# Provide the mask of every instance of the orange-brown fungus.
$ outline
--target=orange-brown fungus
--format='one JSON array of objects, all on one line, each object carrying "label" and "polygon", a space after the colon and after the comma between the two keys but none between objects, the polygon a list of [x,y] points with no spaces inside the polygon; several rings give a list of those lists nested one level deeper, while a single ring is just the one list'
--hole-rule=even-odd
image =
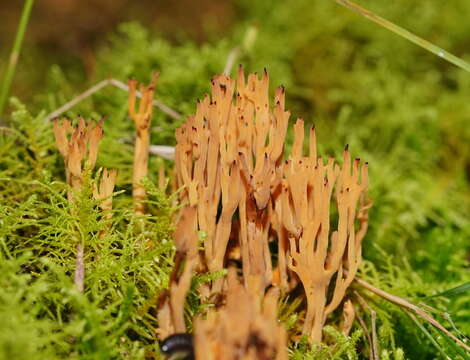
[{"label": "orange-brown fungus", "polygon": [[237,278],[236,269],[229,269],[226,305],[218,311],[210,311],[205,318],[200,317],[195,320],[195,337],[194,342],[196,359],[213,360],[287,360],[287,346],[286,331],[277,320],[277,305],[279,294],[279,290],[275,288],[270,289],[264,296],[262,303],[258,303],[258,298],[250,295]]},{"label": "orange-brown fungus", "polygon": [[144,187],[140,181],[148,175],[148,164],[150,140],[150,128],[153,109],[153,97],[157,80],[159,73],[153,75],[150,86],[140,85],[140,91],[141,99],[138,107],[136,109],[137,87],[137,83],[134,79],[129,81],[129,95],[128,100],[129,114],[136,126],[136,136],[134,153],[133,176],[133,188],[134,210],[136,214],[144,214],[144,205],[143,201],[147,198]]},{"label": "orange-brown fungus", "polygon": [[[93,170],[97,159],[99,144],[103,136],[102,121],[98,124],[86,123],[83,118],[79,118],[78,126],[73,127],[68,119],[55,119],[53,122],[53,130],[57,146],[64,159],[66,176],[67,183],[70,187],[67,194],[70,202],[74,201],[76,193],[81,190],[83,183],[85,170]],[[84,261],[84,244],[73,235],[73,241],[77,243],[77,247],[76,264],[74,280],[76,287],[80,293],[84,291],[85,266]],[[105,208],[110,208],[110,199],[103,201],[101,206]],[[107,179],[105,187],[109,187],[111,179]],[[114,179],[112,185],[114,187]]]},{"label": "orange-brown fungus", "polygon": [[[98,184],[94,183],[93,195],[95,199],[100,201],[99,205],[103,212],[103,218],[109,220],[112,216],[112,197],[117,175],[117,170],[113,169],[111,170],[103,169]],[[99,233],[102,238],[106,233],[104,230]]]},{"label": "orange-brown fungus", "polygon": [[[370,204],[367,198],[367,164],[361,165],[359,158],[351,162],[349,150],[344,150],[343,165],[339,165],[331,158],[326,161],[317,156],[315,130],[311,128],[308,139],[310,153],[304,156],[304,123],[299,118],[294,127],[294,143],[290,155],[284,160],[284,146],[290,113],[284,109],[285,95],[283,86],[276,89],[273,108],[269,103],[269,78],[266,72],[260,78],[254,73],[246,78],[241,67],[236,82],[224,75],[217,75],[212,81],[212,94],[198,102],[196,112],[176,132],[175,168],[177,185],[182,188],[180,199],[183,205],[178,219],[175,240],[180,266],[184,262],[183,279],[191,271],[213,272],[225,269],[232,258],[241,262],[240,278],[247,296],[254,305],[230,310],[230,300],[203,325],[199,320],[195,338],[200,339],[198,330],[208,334],[223,332],[215,319],[227,318],[227,323],[236,323],[238,327],[251,327],[249,312],[264,302],[267,287],[274,286],[285,294],[302,282],[307,308],[302,331],[315,341],[321,341],[323,327],[328,315],[342,303],[346,290],[354,278],[361,260],[361,244],[367,228],[367,215]],[[174,276],[170,292],[176,292],[178,300],[166,301],[167,316],[178,307],[177,325],[166,318],[174,330],[180,331],[184,326],[182,311],[185,297],[182,293],[188,281]],[[223,277],[198,290],[205,296],[217,294],[221,300],[232,291],[235,282]],[[269,242],[277,243],[276,266],[273,266]],[[213,335],[216,342],[228,335]],[[332,222],[331,207],[337,220]],[[198,250],[199,238],[203,246]]]},{"label": "orange-brown fungus", "polygon": [[[83,170],[82,166],[86,159],[85,165],[92,169],[94,168],[97,158],[99,144],[103,136],[102,123],[96,124],[87,124],[83,118],[79,118],[78,126],[73,127],[68,119],[55,119],[53,122],[53,129],[58,149],[64,159],[66,171],[66,176],[67,182],[73,190],[79,190],[83,182]],[[69,199],[73,196],[71,192],[68,193]]]},{"label": "orange-brown fungus", "polygon": [[[302,156],[303,140],[303,122],[299,119],[295,126],[295,136],[292,154],[286,164],[282,184],[282,192],[276,203],[276,209],[288,234],[290,246],[288,257],[289,268],[297,274],[303,284],[307,299],[307,312],[303,332],[309,334],[312,340],[321,341],[322,329],[327,315],[337,308],[343,299],[347,288],[354,278],[361,259],[361,244],[367,228],[367,213],[369,205],[365,197],[368,184],[367,163],[361,167],[359,158],[353,161],[351,173],[351,162],[349,150],[345,148],[342,168],[331,158],[326,162],[316,156],[314,128],[310,133],[310,152],[308,156]],[[330,205],[333,199],[338,213],[336,230],[330,222]],[[333,275],[337,275],[335,282],[332,286],[333,294],[331,300],[327,303],[327,292]]]},{"label": "orange-brown fungus", "polygon": [[112,207],[112,196],[116,180],[117,170],[113,169],[111,170],[103,169],[99,183],[99,184],[94,186],[94,198],[101,201],[100,204],[101,209],[105,212],[105,217],[110,219]]}]

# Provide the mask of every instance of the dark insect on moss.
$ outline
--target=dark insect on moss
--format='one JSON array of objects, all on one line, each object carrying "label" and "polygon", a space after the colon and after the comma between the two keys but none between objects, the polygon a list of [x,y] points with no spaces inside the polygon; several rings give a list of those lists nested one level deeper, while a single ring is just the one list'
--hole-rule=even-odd
[{"label": "dark insect on moss", "polygon": [[177,333],[172,335],[171,335],[161,342],[160,347],[162,353],[166,355],[169,359],[194,360],[193,342],[192,335],[185,333]]}]

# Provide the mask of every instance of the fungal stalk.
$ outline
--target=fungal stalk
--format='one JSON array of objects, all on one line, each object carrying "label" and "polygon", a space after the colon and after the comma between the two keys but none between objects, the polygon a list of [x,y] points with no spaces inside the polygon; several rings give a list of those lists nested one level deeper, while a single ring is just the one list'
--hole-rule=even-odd
[{"label": "fungal stalk", "polygon": [[153,97],[157,79],[159,74],[155,72],[149,86],[140,85],[140,89],[141,101],[136,109],[137,95],[137,83],[134,79],[129,81],[129,95],[128,100],[129,114],[136,126],[136,136],[134,153],[133,172],[133,188],[134,210],[136,214],[143,214],[145,210],[144,203],[146,197],[146,193],[142,181],[148,174],[148,165],[150,141],[150,128],[153,111]]}]

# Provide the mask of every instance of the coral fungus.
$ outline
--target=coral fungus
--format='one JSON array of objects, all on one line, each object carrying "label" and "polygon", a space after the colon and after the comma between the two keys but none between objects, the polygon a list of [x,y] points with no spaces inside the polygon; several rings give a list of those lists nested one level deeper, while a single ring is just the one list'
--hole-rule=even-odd
[{"label": "coral fungus", "polygon": [[212,360],[224,359],[231,360],[239,359],[254,360],[260,359],[269,360],[287,360],[286,341],[286,333],[283,327],[277,322],[277,302],[280,290],[272,288],[265,294],[261,305],[257,303],[257,298],[250,295],[242,284],[238,281],[235,268],[230,268],[228,275],[227,298],[225,306],[219,311],[213,311],[208,314],[206,319],[198,318],[195,322],[195,340],[196,358]]},{"label": "coral fungus", "polygon": [[[69,202],[73,202],[76,194],[80,191],[84,181],[84,175],[86,171],[94,168],[97,159],[99,144],[103,136],[102,124],[87,124],[83,118],[79,118],[78,126],[73,127],[68,119],[55,119],[53,123],[53,129],[57,147],[59,151],[64,159],[65,165],[66,178],[69,188],[67,193]],[[78,291],[83,292],[84,290],[85,267],[84,260],[84,244],[74,237],[73,241],[77,243],[76,267],[74,279]],[[112,175],[109,179],[104,179],[102,191],[104,191],[104,187],[111,187],[111,193],[114,186],[114,179]],[[101,206],[110,209],[110,200],[104,201]],[[112,187],[110,186],[112,180]]]},{"label": "coral fungus", "polygon": [[[244,285],[242,290],[236,279],[236,271],[231,269],[228,276],[214,280],[210,286],[198,288],[201,294],[208,296],[215,294],[227,298],[218,315],[211,314],[205,322],[198,320],[196,328],[196,354],[199,346],[208,349],[210,342],[228,344],[230,340],[218,319],[237,322],[240,329],[249,327],[261,305],[273,290],[265,291],[272,286],[285,293],[291,291],[300,280],[303,286],[307,309],[302,331],[315,341],[321,341],[326,317],[340,305],[344,298],[346,290],[354,278],[361,260],[361,244],[367,228],[369,201],[367,197],[367,163],[361,166],[358,158],[351,163],[349,150],[345,148],[342,167],[331,158],[326,162],[317,155],[315,129],[310,129],[308,157],[303,155],[304,141],[304,123],[299,118],[294,127],[295,138],[291,154],[284,161],[284,146],[290,113],[284,109],[285,93],[283,86],[276,89],[273,109],[269,103],[269,78],[266,70],[260,79],[255,73],[246,78],[240,66],[236,82],[224,75],[217,75],[212,81],[212,95],[198,101],[196,114],[190,117],[176,132],[177,142],[175,160],[177,186],[183,187],[179,197],[183,204],[179,217],[175,239],[179,269],[172,280],[169,297],[159,313],[167,321],[159,323],[161,335],[184,331],[183,306],[191,271],[214,272],[226,269],[231,258],[241,263],[241,280]],[[246,293],[247,303],[239,309],[232,309],[233,301],[242,302],[243,295],[234,296],[235,292]],[[277,244],[277,259],[274,263],[269,243]],[[273,328],[260,329],[260,336],[264,337],[278,325]],[[202,234],[202,248],[198,248],[198,234]],[[198,334],[198,330],[207,334],[207,338]],[[229,355],[215,358],[231,359]]]},{"label": "coral fungus", "polygon": [[[137,91],[137,83],[134,79],[129,81],[129,93],[128,102],[129,114],[136,126],[136,135],[134,155],[133,174],[133,189],[134,209],[137,214],[144,214],[144,201],[146,196],[144,187],[140,181],[147,176],[148,170],[148,163],[150,140],[150,128],[153,109],[152,101],[157,79],[159,74],[155,73],[149,86],[140,85],[140,94]],[[136,102],[137,94],[142,97],[136,110]]]}]

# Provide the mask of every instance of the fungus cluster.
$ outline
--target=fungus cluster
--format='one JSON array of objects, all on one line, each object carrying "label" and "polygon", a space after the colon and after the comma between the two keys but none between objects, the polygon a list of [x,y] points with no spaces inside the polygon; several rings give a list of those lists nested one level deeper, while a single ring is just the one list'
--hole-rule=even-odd
[{"label": "fungus cluster", "polygon": [[[83,179],[86,168],[93,169],[97,160],[99,144],[103,136],[102,124],[87,124],[83,118],[80,118],[77,126],[73,127],[69,119],[55,119],[53,123],[53,129],[57,147],[64,160],[66,176],[66,180],[71,190],[79,191],[83,183]],[[69,190],[68,197],[70,201],[73,197],[73,192]]]},{"label": "fungus cluster", "polygon": [[137,80],[129,80],[129,94],[128,101],[129,115],[134,122],[136,127],[136,136],[134,152],[133,175],[133,187],[134,211],[138,214],[145,214],[144,203],[146,196],[145,189],[141,182],[148,175],[148,166],[150,139],[150,128],[153,111],[153,98],[157,79],[159,74],[155,73],[152,78],[151,82],[147,87],[141,83],[139,95],[142,97],[139,104],[136,108],[137,98]]},{"label": "fungus cluster", "polygon": [[[75,127],[69,119],[53,119],[53,130],[57,147],[64,160],[66,180],[68,185],[67,197],[69,202],[74,202],[76,194],[80,192],[84,183],[86,174],[91,172],[95,166],[97,160],[99,145],[104,134],[103,129],[103,119],[99,123],[87,122],[84,118],[80,117]],[[137,91],[137,83],[134,79],[129,81],[129,94],[128,101],[129,115],[136,125],[136,137],[133,168],[133,188],[134,212],[139,215],[145,212],[144,203],[146,199],[146,193],[142,181],[148,174],[148,161],[150,141],[150,124],[153,111],[153,97],[158,73],[155,73],[149,86],[140,85],[140,91]],[[117,170],[99,169],[96,179],[92,181],[93,189],[93,198],[98,201],[99,206],[103,212],[103,218],[109,220],[112,216],[112,196],[116,181]],[[75,283],[78,290],[83,292],[85,285],[84,244],[74,237],[73,241],[77,244],[77,251],[75,277]],[[105,235],[105,229],[100,232],[101,237]],[[137,97],[141,98],[140,102],[137,107]],[[160,178],[160,183],[164,182]]]},{"label": "fungus cluster", "polygon": [[[98,124],[87,123],[83,118],[79,118],[78,126],[73,126],[69,119],[55,119],[53,123],[53,130],[57,147],[64,160],[65,166],[66,181],[69,186],[67,194],[68,200],[71,204],[75,201],[76,196],[81,190],[87,172],[91,171],[95,166],[98,154],[99,145],[103,136],[102,122]],[[93,195],[95,199],[99,201],[100,208],[103,210],[104,218],[111,218],[112,202],[112,195],[117,174],[116,170],[100,169],[101,177],[98,183],[94,183]],[[76,265],[74,279],[77,290],[83,293],[85,285],[85,277],[84,246],[83,241],[74,236],[72,240],[76,245]],[[103,231],[100,236],[104,235]]]},{"label": "fungus cluster", "polygon": [[[332,158],[324,159],[317,155],[315,129],[311,128],[305,140],[304,121],[298,118],[293,128],[294,140],[290,154],[284,152],[290,112],[285,110],[285,92],[282,86],[275,90],[273,107],[269,100],[269,78],[266,71],[260,78],[255,73],[246,77],[240,67],[236,81],[224,75],[214,77],[210,96],[206,95],[197,105],[196,113],[188,118],[176,132],[174,188],[179,188],[180,211],[177,215],[174,239],[176,250],[175,263],[168,291],[159,297],[157,334],[162,339],[187,332],[185,320],[184,306],[194,273],[227,273],[197,288],[203,302],[217,304],[194,319],[194,343],[196,359],[286,359],[287,334],[277,319],[278,298],[294,291],[304,297],[305,307],[302,332],[315,342],[322,341],[322,331],[329,315],[343,303],[343,332],[348,333],[354,318],[354,309],[345,296],[361,262],[362,241],[367,229],[369,207],[367,163],[351,159],[349,148],[345,148],[341,166]],[[68,119],[54,120],[54,132],[58,148],[65,160],[67,181],[70,186],[69,200],[74,202],[74,194],[83,184],[85,171],[94,167],[103,132],[101,124],[89,125],[81,118],[74,128]],[[129,82],[129,114],[137,126],[133,172],[134,213],[143,215],[146,196],[142,181],[148,174],[148,159],[155,76],[149,86],[142,86],[139,94],[136,82]],[[93,194],[107,218],[111,217],[112,197],[117,172],[104,169],[95,181]],[[77,244],[76,286],[83,292],[84,283],[83,244]],[[161,168],[158,175],[160,186],[164,183],[164,174]],[[136,110],[136,97],[142,97]]]},{"label": "fungus cluster", "polygon": [[[333,158],[325,160],[317,155],[315,129],[310,129],[308,139],[304,140],[304,122],[299,118],[294,125],[294,143],[289,155],[284,151],[290,113],[285,110],[285,94],[283,86],[276,89],[273,108],[269,102],[269,78],[266,72],[259,78],[255,73],[246,77],[240,67],[236,82],[225,75],[217,75],[212,81],[211,96],[206,95],[197,105],[197,111],[176,131],[175,173],[182,207],[178,216],[174,240],[177,251],[175,268],[168,293],[160,299],[159,334],[163,336],[186,330],[184,320],[184,300],[190,285],[191,274],[229,270],[228,274],[198,288],[204,299],[219,298],[221,306],[195,321],[195,341],[196,353],[222,341],[226,345],[223,356],[216,359],[235,359],[232,353],[251,360],[250,350],[233,350],[240,341],[232,341],[225,328],[227,323],[241,329],[255,328],[258,316],[272,316],[273,290],[286,295],[301,284],[307,307],[303,323],[303,333],[316,342],[322,341],[322,330],[328,316],[343,302],[347,288],[354,278],[361,260],[361,243],[367,229],[368,211],[371,204],[367,197],[367,163],[362,165],[359,159],[352,160],[346,146],[341,167]],[[272,321],[272,327],[259,327],[256,337],[267,343],[278,325]],[[278,335],[279,342],[285,342],[285,337]],[[305,155],[306,142],[309,149]]]}]

